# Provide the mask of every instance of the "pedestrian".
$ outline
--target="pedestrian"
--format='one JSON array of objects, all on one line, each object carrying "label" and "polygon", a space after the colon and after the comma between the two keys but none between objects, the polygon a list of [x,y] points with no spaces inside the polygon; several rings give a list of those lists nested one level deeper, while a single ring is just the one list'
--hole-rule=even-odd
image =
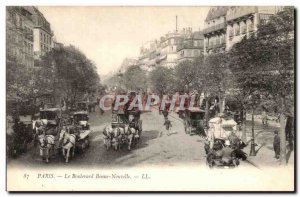
[{"label": "pedestrian", "polygon": [[262,124],[265,126],[269,125],[268,124],[267,119],[268,119],[266,110],[263,110],[262,115]]},{"label": "pedestrian", "polygon": [[278,134],[278,131],[274,131],[274,137],[273,146],[275,154],[275,157],[273,158],[279,159],[280,155],[280,138]]},{"label": "pedestrian", "polygon": [[166,117],[165,119],[164,126],[165,126],[167,131],[167,135],[170,135],[170,130],[169,132],[170,128],[171,127],[172,127],[171,121]]}]

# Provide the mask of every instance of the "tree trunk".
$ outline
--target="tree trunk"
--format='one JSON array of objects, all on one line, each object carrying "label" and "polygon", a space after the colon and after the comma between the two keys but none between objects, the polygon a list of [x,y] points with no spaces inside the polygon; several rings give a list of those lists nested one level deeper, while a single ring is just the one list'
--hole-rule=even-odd
[{"label": "tree trunk", "polygon": [[247,142],[246,127],[246,111],[244,108],[242,111],[242,115],[241,119],[242,123],[242,140],[245,144]]},{"label": "tree trunk", "polygon": [[219,113],[222,113],[223,111],[222,107],[223,108],[222,106],[224,105],[222,105],[223,103],[223,98],[221,94],[221,93],[220,91],[218,95],[219,99]]},{"label": "tree trunk", "polygon": [[205,125],[208,126],[208,110],[209,108],[208,103],[208,99],[206,91],[204,94],[205,102]]},{"label": "tree trunk", "polygon": [[255,137],[254,128],[255,125],[254,120],[254,107],[252,110],[252,118],[251,122],[252,128],[252,135],[253,141]]},{"label": "tree trunk", "polygon": [[279,134],[280,138],[280,163],[281,165],[285,165],[287,164],[286,157],[286,140],[285,127],[284,112],[283,114],[284,110],[284,99],[282,96],[281,101],[281,106],[280,123],[280,136]]}]

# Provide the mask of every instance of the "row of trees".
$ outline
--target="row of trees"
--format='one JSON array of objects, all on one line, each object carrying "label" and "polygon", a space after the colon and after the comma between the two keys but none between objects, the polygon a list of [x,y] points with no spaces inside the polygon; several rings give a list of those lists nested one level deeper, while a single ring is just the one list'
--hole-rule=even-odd
[{"label": "row of trees", "polygon": [[54,91],[54,95],[63,95],[69,100],[74,101],[82,96],[84,93],[93,92],[100,86],[100,80],[96,67],[93,62],[88,59],[81,51],[77,49],[73,46],[67,46],[54,49],[41,58],[41,61],[39,62],[40,68],[37,74],[40,80],[37,80],[37,86],[41,91],[46,89],[50,89]]},{"label": "row of trees", "polygon": [[[281,143],[281,155],[282,163],[285,163],[286,141],[284,120],[286,116],[294,117],[294,29],[294,8],[285,8],[284,10],[271,17],[268,23],[260,25],[257,31],[234,45],[230,51],[225,53],[211,54],[208,56],[201,56],[192,61],[185,61],[181,62],[173,68],[169,68],[158,66],[148,75],[138,66],[131,67],[123,74],[117,76],[116,79],[128,89],[135,90],[146,89],[148,86],[153,91],[160,94],[179,92],[189,92],[195,90],[200,94],[203,93],[207,101],[212,97],[218,96],[220,100],[232,101],[239,107],[244,121],[246,112],[251,113],[253,118],[255,111],[259,108],[280,115],[281,129],[280,133]],[[246,140],[245,124],[243,131],[243,140]],[[208,110],[208,103],[206,103],[206,110]],[[254,120],[253,125],[252,129],[254,129]]]},{"label": "row of trees", "polygon": [[7,57],[7,70],[6,74],[7,92],[7,96],[12,99],[19,98],[19,100],[31,100],[36,97],[45,93],[50,93],[54,99],[54,103],[59,104],[61,97],[73,101],[81,97],[84,93],[93,92],[100,87],[100,79],[95,65],[79,50],[73,46],[62,46],[64,47],[54,48],[43,56],[39,60],[35,62],[34,68],[29,68],[18,62],[12,57]]}]

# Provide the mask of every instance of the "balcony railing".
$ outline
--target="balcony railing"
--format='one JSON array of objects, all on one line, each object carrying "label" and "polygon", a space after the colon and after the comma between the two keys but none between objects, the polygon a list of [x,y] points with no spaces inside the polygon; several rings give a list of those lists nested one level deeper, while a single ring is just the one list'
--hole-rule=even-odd
[{"label": "balcony railing", "polygon": [[207,45],[207,49],[212,49],[224,46],[225,44],[225,39],[224,42],[211,43],[208,47]]},{"label": "balcony railing", "polygon": [[254,24],[253,23],[248,26],[248,31],[250,32],[254,31]]},{"label": "balcony railing", "polygon": [[239,7],[233,8],[233,9],[228,11],[226,17],[226,21],[230,21],[238,18],[252,14],[257,12],[257,7],[255,6],[245,6],[247,7],[242,6],[244,7]]},{"label": "balcony railing", "polygon": [[211,27],[209,27],[203,30],[203,33],[206,34],[216,31],[221,30],[226,28],[226,24],[224,23],[219,23],[221,24],[217,24]]},{"label": "balcony railing", "polygon": [[241,35],[240,34],[240,28],[239,27],[235,29],[235,36]]},{"label": "balcony railing", "polygon": [[205,46],[202,44],[201,44],[198,46],[196,46],[192,44],[182,44],[184,45],[180,45],[177,47],[177,51],[179,51],[183,49],[201,49]]},{"label": "balcony railing", "polygon": [[241,29],[241,34],[245,34],[247,30],[247,27],[246,26],[242,26]]},{"label": "balcony railing", "polygon": [[229,30],[229,37],[233,37],[234,36],[234,32],[231,28],[231,30]]}]

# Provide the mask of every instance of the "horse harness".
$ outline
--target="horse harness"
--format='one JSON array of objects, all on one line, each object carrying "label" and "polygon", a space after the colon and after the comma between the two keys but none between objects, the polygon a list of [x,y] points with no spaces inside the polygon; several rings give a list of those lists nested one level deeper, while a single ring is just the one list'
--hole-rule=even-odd
[{"label": "horse harness", "polygon": [[49,143],[49,145],[54,145],[54,144],[47,142],[49,141],[45,139],[48,137],[49,137],[53,139],[54,142],[55,138],[55,137],[51,135],[45,135],[44,140],[43,138],[44,146],[42,146],[42,148],[46,147]]},{"label": "horse harness", "polygon": [[[68,140],[62,145],[65,146],[69,143],[70,143],[74,146],[75,145],[71,140],[70,142],[70,138],[66,139]],[[76,135],[75,134],[71,134],[69,135],[74,137],[74,139],[76,139]],[[65,134],[64,135],[65,137]]]}]

